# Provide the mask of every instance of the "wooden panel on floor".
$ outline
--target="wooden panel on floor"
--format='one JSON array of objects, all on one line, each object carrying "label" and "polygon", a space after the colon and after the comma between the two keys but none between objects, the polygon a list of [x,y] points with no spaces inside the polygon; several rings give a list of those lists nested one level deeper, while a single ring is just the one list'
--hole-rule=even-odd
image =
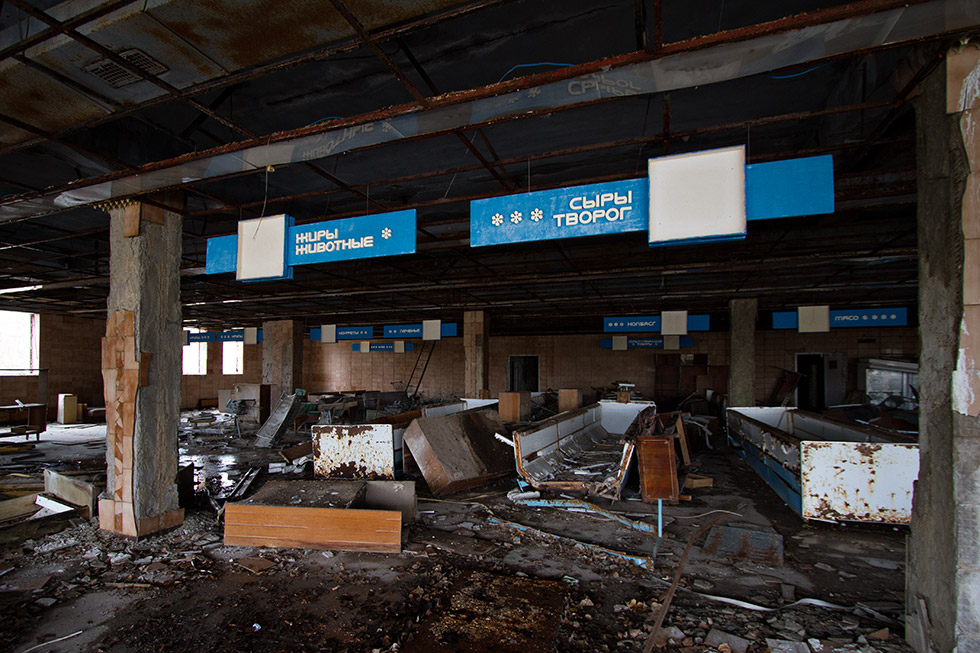
[{"label": "wooden panel on floor", "polygon": [[679,499],[679,493],[676,464],[672,437],[640,436],[637,440],[637,451],[642,497],[645,502],[651,502],[660,499],[675,500]]},{"label": "wooden panel on floor", "polygon": [[401,549],[401,513],[393,511],[226,504],[224,545],[296,548],[398,553]]}]

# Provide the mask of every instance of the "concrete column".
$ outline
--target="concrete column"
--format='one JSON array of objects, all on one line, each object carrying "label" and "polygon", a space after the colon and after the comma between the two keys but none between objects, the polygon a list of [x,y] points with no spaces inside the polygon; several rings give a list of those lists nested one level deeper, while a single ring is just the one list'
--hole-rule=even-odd
[{"label": "concrete column", "polygon": [[262,348],[262,383],[270,385],[272,403],[277,401],[281,393],[291,394],[296,388],[303,388],[303,361],[304,329],[301,323],[293,320],[265,321],[262,326],[263,335]]},{"label": "concrete column", "polygon": [[488,317],[484,311],[469,311],[464,313],[464,348],[465,370],[465,397],[480,397],[480,390],[489,390],[489,348],[488,338],[489,330]]},{"label": "concrete column", "polygon": [[[182,361],[182,334],[180,292],[180,262],[182,250],[182,214],[142,203],[110,209],[110,283],[106,336],[103,341],[102,365],[107,412],[108,470],[106,498],[100,501],[100,527],[136,538],[179,525],[183,520],[183,510],[179,509],[176,477],[178,462],[178,434]],[[161,199],[176,208],[178,198],[169,196]]]},{"label": "concrete column", "polygon": [[730,348],[729,397],[728,405],[732,407],[750,407],[755,405],[755,336],[758,307],[758,299],[734,299],[729,301],[730,321]]},{"label": "concrete column", "polygon": [[980,175],[980,50],[970,45],[958,53],[950,53],[944,64],[925,80],[915,101],[917,128],[920,374],[920,469],[914,495],[907,583],[906,639],[918,651],[980,650],[980,519]]}]

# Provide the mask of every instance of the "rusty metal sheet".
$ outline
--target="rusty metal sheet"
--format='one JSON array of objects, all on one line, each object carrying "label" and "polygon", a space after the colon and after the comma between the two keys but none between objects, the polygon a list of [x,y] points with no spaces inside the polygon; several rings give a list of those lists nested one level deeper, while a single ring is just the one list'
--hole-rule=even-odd
[{"label": "rusty metal sheet", "polygon": [[809,441],[801,443],[801,481],[803,517],[808,519],[905,524],[910,523],[914,483],[918,476],[919,464],[919,448],[915,444],[830,442]]},{"label": "rusty metal sheet", "polygon": [[[779,411],[784,415],[789,415],[788,409],[783,408],[769,409],[752,409],[741,408],[728,410],[729,429],[738,435],[740,440],[748,442],[780,464],[781,466],[795,474],[799,473],[799,442],[781,429],[766,423],[763,419],[767,415],[757,411]],[[789,429],[787,425],[781,424],[784,428]]]},{"label": "rusty metal sheet", "polygon": [[316,475],[331,478],[365,479],[376,480],[394,478],[394,441],[393,426],[389,424],[367,424],[365,425],[316,425],[312,427],[313,441],[314,471]]}]

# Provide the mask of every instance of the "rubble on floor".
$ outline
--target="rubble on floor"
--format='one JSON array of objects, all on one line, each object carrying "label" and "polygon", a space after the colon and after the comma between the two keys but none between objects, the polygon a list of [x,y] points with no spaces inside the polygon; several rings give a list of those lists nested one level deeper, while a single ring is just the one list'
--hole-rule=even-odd
[{"label": "rubble on floor", "polygon": [[[398,481],[355,481],[343,492],[334,480],[315,480],[311,464],[293,464],[313,452],[310,435],[283,433],[282,451],[252,447],[253,425],[239,437],[232,416],[222,415],[199,429],[187,422],[180,437],[181,463],[195,463],[198,489],[182,526],[137,542],[98,530],[97,520],[73,519],[64,530],[0,548],[0,649],[23,650],[66,636],[45,650],[241,650],[342,651],[485,650],[490,639],[499,650],[642,651],[649,641],[655,650],[762,652],[767,650],[907,652],[903,634],[905,531],[904,527],[807,525],[786,507],[723,442],[699,453],[677,478],[711,479],[687,490],[690,500],[657,505],[643,501],[637,474],[627,474],[615,500],[566,490],[518,500],[513,452],[496,439],[510,465],[498,480],[481,479],[481,486],[438,496],[419,473]],[[228,546],[226,530],[235,505],[263,505],[343,512],[373,506],[398,515],[397,549],[384,553],[303,547]],[[667,595],[689,538],[704,528],[704,534],[693,539],[673,596]],[[414,480],[418,489],[394,493],[390,487]],[[270,475],[270,462],[297,469]],[[321,487],[316,502],[304,490]],[[706,529],[721,514],[727,521]]]}]

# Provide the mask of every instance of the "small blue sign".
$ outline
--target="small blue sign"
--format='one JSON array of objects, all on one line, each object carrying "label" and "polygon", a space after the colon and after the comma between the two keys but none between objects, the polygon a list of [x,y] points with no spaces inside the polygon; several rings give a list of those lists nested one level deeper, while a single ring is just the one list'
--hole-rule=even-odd
[{"label": "small blue sign", "polygon": [[[383,327],[383,338],[422,338],[423,324],[410,324],[408,325],[397,325],[393,326],[387,325]],[[458,331],[456,323],[441,323],[441,337],[453,337],[457,336]]]},{"label": "small blue sign", "polygon": [[[605,317],[603,330],[607,333],[628,333],[661,332],[661,316],[632,316],[630,317]],[[688,331],[710,331],[710,315],[689,315],[687,322]]]},{"label": "small blue sign", "polygon": [[[395,348],[395,343],[370,343],[370,352],[382,351],[393,352]],[[405,351],[414,351],[414,344],[409,342],[404,343]],[[354,343],[352,346],[352,351],[357,352],[361,352],[361,343]]]},{"label": "small blue sign", "polygon": [[471,201],[470,247],[642,231],[648,229],[648,181],[644,178],[527,193]]},{"label": "small blue sign", "polygon": [[[640,348],[664,348],[664,337],[655,337],[653,338],[627,338],[627,349]],[[689,336],[679,336],[679,347],[689,347],[693,346],[693,338]],[[600,348],[607,349],[612,349],[612,338],[604,338],[600,340]]]},{"label": "small blue sign", "polygon": [[[338,341],[343,340],[361,340],[373,338],[373,326],[341,327],[338,326],[336,330],[336,338]],[[310,335],[310,341],[321,341],[322,330],[320,327],[311,328]]]},{"label": "small blue sign", "polygon": [[[829,315],[830,328],[880,327],[887,326],[907,326],[907,308],[883,308],[879,309],[862,309],[830,310]],[[798,311],[793,311],[773,312],[773,329],[798,329]]]},{"label": "small blue sign", "polygon": [[[244,330],[239,330],[235,331],[211,332],[188,333],[188,343],[211,342],[245,342]],[[261,342],[263,340],[262,333],[262,329],[257,329],[257,341]]]}]

